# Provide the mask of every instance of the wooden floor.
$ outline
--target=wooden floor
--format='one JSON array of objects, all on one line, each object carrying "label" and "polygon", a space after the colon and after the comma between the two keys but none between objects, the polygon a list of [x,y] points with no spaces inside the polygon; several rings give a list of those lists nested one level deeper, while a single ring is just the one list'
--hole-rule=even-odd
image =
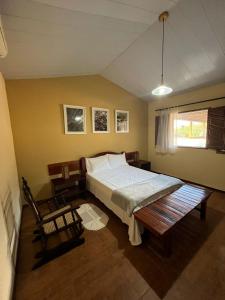
[{"label": "wooden floor", "polygon": [[97,200],[91,197],[89,201],[97,204],[109,217],[109,222],[106,228],[94,232],[85,230],[84,236],[86,240],[84,244],[36,270],[31,272],[31,267],[34,262],[33,255],[37,250],[38,244],[32,244],[33,217],[28,207],[24,208],[22,222],[14,295],[14,299],[21,300],[37,300],[52,299],[56,300],[103,299],[130,300],[135,299],[152,300],[161,299],[174,300],[225,299],[225,194],[216,192],[209,198],[206,224],[200,221],[198,212],[190,214],[177,227],[174,233],[172,257],[168,258],[161,258],[151,248],[151,238],[150,234],[145,234],[143,245],[136,247],[131,246],[128,240],[127,227],[112,213]]}]

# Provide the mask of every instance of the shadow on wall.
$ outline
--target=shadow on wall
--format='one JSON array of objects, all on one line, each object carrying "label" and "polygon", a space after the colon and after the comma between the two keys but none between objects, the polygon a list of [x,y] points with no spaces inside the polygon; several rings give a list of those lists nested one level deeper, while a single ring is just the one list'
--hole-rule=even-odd
[{"label": "shadow on wall", "polygon": [[[34,191],[34,187],[31,186],[31,190],[32,194],[33,195],[35,200],[39,200],[47,198],[51,196],[52,196],[51,184],[50,181],[49,182],[41,184],[39,184],[39,185],[35,187],[36,192],[37,191],[35,195]],[[29,184],[29,179],[28,181],[28,186]],[[24,202],[25,204],[25,199]]]}]

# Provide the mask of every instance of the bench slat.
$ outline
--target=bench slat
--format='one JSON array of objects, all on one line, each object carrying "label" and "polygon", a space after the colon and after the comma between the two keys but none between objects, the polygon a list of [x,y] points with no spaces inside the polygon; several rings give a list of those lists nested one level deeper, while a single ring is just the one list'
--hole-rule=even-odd
[{"label": "bench slat", "polygon": [[140,222],[148,229],[157,235],[163,235],[183,218],[204,201],[208,199],[212,192],[211,190],[201,187],[185,184],[177,190],[170,194],[165,196],[158,200],[142,208],[134,213],[134,217]]}]

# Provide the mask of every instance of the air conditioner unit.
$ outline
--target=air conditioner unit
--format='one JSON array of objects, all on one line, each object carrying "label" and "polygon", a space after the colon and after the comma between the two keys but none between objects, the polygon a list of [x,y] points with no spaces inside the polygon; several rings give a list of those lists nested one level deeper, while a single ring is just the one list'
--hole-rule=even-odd
[{"label": "air conditioner unit", "polygon": [[0,18],[0,58],[4,58],[7,55],[8,51],[6,42],[3,29],[1,18],[1,15]]}]

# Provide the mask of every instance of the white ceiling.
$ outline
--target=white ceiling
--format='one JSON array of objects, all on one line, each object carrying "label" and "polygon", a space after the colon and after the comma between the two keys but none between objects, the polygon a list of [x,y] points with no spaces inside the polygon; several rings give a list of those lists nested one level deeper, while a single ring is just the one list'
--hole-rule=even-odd
[{"label": "white ceiling", "polygon": [[148,100],[151,96],[151,91],[160,82],[161,56],[161,25],[158,21],[158,15],[164,10],[170,10],[170,17],[166,24],[165,80],[177,92],[225,80],[225,0],[99,0],[1,0],[0,6],[9,52],[8,56],[0,61],[0,70],[6,78],[32,78],[94,74],[99,74],[138,96]]}]

